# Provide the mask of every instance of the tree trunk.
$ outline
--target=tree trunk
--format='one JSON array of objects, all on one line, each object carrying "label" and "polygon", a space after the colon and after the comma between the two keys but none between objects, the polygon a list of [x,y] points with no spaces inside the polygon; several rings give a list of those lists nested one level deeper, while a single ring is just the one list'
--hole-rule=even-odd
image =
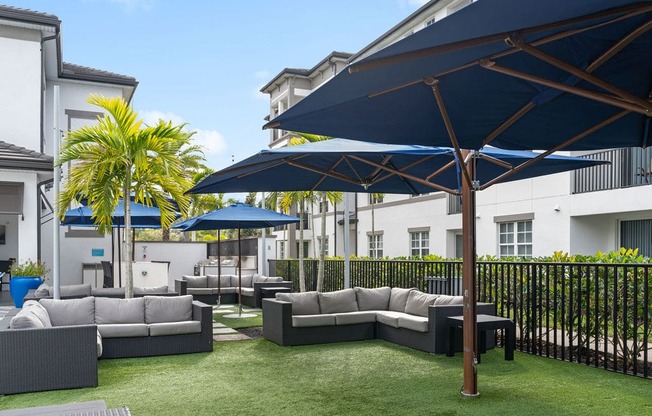
[{"label": "tree trunk", "polygon": [[[320,249],[318,267],[317,286],[316,291],[323,291],[324,278],[325,256],[326,229],[326,211],[322,208],[321,229],[321,245]],[[322,203],[325,207],[326,204],[326,197],[324,193]]]},{"label": "tree trunk", "polygon": [[164,227],[166,228],[162,228],[162,241],[170,241],[170,231],[169,227]]},{"label": "tree trunk", "polygon": [[300,201],[300,207],[299,240],[299,251],[298,249],[299,257],[299,278],[300,292],[305,292],[306,290],[305,274],[304,269],[304,255],[303,238],[304,234],[303,229],[304,229],[303,222],[303,215],[305,210],[303,196]]},{"label": "tree trunk", "polygon": [[317,258],[316,237],[315,229],[314,214],[314,198],[311,198],[310,206],[311,216],[311,223],[312,229],[311,227],[312,235],[312,242],[313,254],[313,258]]},{"label": "tree trunk", "polygon": [[130,167],[128,167],[123,194],[125,223],[125,238],[123,240],[126,265],[125,288],[125,298],[133,298],[133,264],[131,260],[133,256],[133,251],[130,239],[132,227],[131,226],[130,199],[130,189],[129,185],[131,182],[131,178]]}]

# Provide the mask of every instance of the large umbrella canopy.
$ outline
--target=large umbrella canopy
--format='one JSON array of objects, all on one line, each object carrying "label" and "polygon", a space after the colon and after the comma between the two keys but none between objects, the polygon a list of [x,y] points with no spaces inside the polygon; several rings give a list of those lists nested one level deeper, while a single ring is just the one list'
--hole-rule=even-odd
[{"label": "large umbrella canopy", "polygon": [[[242,287],[242,279],[240,233],[240,229],[251,229],[273,227],[286,224],[297,223],[301,220],[296,217],[287,215],[270,210],[254,207],[250,205],[242,203],[236,203],[224,208],[215,210],[199,216],[191,218],[175,225],[172,227],[186,231],[212,230],[233,229],[238,229],[238,253],[239,299],[239,315],[242,315],[241,291]],[[220,279],[218,277],[218,305],[221,291]]]},{"label": "large umbrella canopy", "polygon": [[377,142],[451,146],[451,132],[461,148],[478,149],[488,143],[505,149],[548,149],[565,144],[566,150],[642,146],[650,145],[650,127],[652,75],[652,1],[614,0],[480,0],[351,66],[266,125],[273,128]]},{"label": "large umbrella canopy", "polygon": [[[131,212],[132,228],[161,228],[161,222],[160,211],[158,207],[148,206],[133,202],[130,204]],[[61,222],[61,225],[80,226],[86,226],[91,227],[95,226],[94,218],[94,214],[92,210],[89,206],[81,206],[67,211],[64,218]],[[121,199],[112,214],[112,218],[113,228],[120,227],[124,227],[124,205]]]},{"label": "large umbrella canopy", "polygon": [[[388,143],[405,143],[438,146],[453,145],[459,160],[469,155],[461,149],[480,149],[489,144],[502,148],[546,150],[541,157],[560,149],[583,150],[649,145],[652,79],[652,1],[616,0],[480,0],[426,28],[356,63],[269,123],[265,127]],[[474,164],[461,165],[465,176],[462,182],[464,251],[464,378],[463,395],[477,396],[475,287],[475,223],[474,202],[476,186]]]},{"label": "large umbrella canopy", "polygon": [[[263,150],[255,155],[211,175],[192,188],[189,193],[201,193],[267,191],[289,191],[306,190],[381,193],[420,194],[440,190],[457,193],[462,185],[455,152],[452,148],[411,145],[389,145],[342,139],[324,141],[280,148]],[[480,185],[486,185],[509,173],[516,167],[537,157],[537,153],[525,151],[510,151],[488,147],[475,154],[476,177]],[[553,155],[545,157],[541,162],[503,178],[507,180],[516,180],[598,165],[606,162],[583,158]]]}]

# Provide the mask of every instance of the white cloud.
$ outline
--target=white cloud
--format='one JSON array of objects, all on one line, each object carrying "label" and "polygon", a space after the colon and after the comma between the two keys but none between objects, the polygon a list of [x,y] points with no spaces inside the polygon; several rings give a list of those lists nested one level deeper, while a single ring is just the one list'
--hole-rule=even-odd
[{"label": "white cloud", "polygon": [[[211,155],[217,155],[224,154],[228,149],[228,145],[222,134],[215,130],[195,129],[189,126],[188,130],[197,132],[192,137],[194,144],[202,146],[206,156]],[[170,121],[175,125],[187,123],[182,117],[173,113],[157,111],[139,111],[139,116],[146,125],[155,125],[159,120]]]}]

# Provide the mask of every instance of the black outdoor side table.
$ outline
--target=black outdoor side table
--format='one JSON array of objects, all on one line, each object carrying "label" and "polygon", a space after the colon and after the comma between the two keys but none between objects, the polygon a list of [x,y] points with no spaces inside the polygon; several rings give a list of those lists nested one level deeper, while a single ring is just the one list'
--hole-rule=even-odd
[{"label": "black outdoor side table", "polygon": [[291,288],[287,287],[264,287],[260,288],[261,298],[275,298],[277,292],[278,293],[289,293],[291,292]]},{"label": "black outdoor side table", "polygon": [[[477,324],[479,353],[477,357],[477,362],[480,363],[480,355],[486,352],[486,331],[490,330],[505,329],[505,360],[513,360],[516,341],[515,338],[515,324],[511,319],[491,315],[481,314],[477,314]],[[452,316],[447,318],[447,322],[449,326],[448,351],[446,356],[454,356],[454,337],[456,329],[463,327],[463,316]]]}]

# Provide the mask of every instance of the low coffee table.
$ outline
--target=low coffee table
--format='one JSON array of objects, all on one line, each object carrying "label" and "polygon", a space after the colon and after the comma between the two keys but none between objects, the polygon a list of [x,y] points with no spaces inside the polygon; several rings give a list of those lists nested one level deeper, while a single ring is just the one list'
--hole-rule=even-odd
[{"label": "low coffee table", "polygon": [[[480,355],[486,352],[486,331],[500,329],[505,329],[505,360],[514,360],[515,338],[515,324],[511,319],[491,315],[479,314],[477,316],[478,347],[479,351],[476,362],[480,363]],[[447,318],[447,322],[449,326],[448,351],[447,356],[454,356],[454,337],[456,329],[463,327],[463,316],[452,316]]]},{"label": "low coffee table", "polygon": [[260,287],[261,297],[264,298],[275,298],[277,292],[278,293],[289,293],[291,292],[291,288],[287,287],[262,287],[261,289]]}]

